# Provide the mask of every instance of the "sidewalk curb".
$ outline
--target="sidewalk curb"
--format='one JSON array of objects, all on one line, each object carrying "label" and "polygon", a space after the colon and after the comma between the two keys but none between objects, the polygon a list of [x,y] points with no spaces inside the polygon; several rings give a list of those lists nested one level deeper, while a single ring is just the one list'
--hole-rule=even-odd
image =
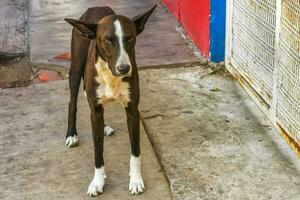
[{"label": "sidewalk curb", "polygon": [[147,125],[145,121],[144,119],[143,121],[142,115],[140,112],[141,120],[140,118],[141,124],[151,145],[155,155],[162,170],[164,176],[168,184],[169,188],[169,192],[171,196],[172,199],[174,199],[173,197],[173,193],[172,193],[170,181],[166,173],[166,171],[163,164],[162,165],[162,160],[158,150],[155,144],[154,138],[149,134],[149,129],[148,131]]}]

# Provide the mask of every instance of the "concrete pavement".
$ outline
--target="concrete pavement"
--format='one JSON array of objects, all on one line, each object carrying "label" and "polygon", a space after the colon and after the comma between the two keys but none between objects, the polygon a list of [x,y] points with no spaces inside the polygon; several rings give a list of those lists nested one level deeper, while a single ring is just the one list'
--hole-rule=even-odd
[{"label": "concrete pavement", "polygon": [[[67,80],[35,85],[25,88],[6,89],[0,91],[0,173],[0,199],[6,200],[17,199],[23,200],[60,199],[92,199],[85,194],[89,184],[93,177],[94,167],[94,159],[92,138],[89,117],[89,110],[86,100],[81,91],[78,109],[78,131],[80,143],[78,147],[70,149],[64,145],[67,125],[67,113],[68,89]],[[106,120],[115,130],[115,134],[105,138],[105,159],[107,175],[106,184],[104,188],[104,193],[94,199],[159,199],[163,200],[171,198],[169,187],[164,175],[143,128],[141,134],[142,170],[146,187],[144,194],[133,197],[128,190],[129,176],[129,140],[126,128],[126,118],[122,108],[115,106],[106,109]]]},{"label": "concrete pavement", "polygon": [[[142,154],[144,178],[147,188],[146,193],[133,198],[138,199],[181,199],[296,199],[300,199],[300,161],[259,109],[231,77],[220,73],[214,74],[210,68],[201,67],[147,70],[140,71],[141,99],[140,109],[142,120],[148,136],[142,130]],[[80,144],[77,148],[69,149],[64,146],[64,138],[66,127],[68,92],[67,80],[29,86],[29,88],[6,89],[0,91],[0,158],[1,175],[0,180],[0,199],[87,199],[86,190],[93,174],[93,149],[90,126],[88,105],[81,91],[79,103],[78,128]],[[105,193],[98,199],[133,199],[128,190],[129,143],[125,123],[125,115],[120,108],[113,106],[105,110],[107,122],[116,129],[115,135],[105,138],[105,158],[108,177]],[[153,145],[153,150],[148,137]]]},{"label": "concrete pavement", "polygon": [[173,200],[193,200],[197,199],[218,200],[228,199],[233,200],[247,199],[252,200],[270,199],[279,200],[300,200],[300,160],[252,100],[232,78],[224,73],[210,74],[214,71],[205,67],[165,69],[141,71],[141,115],[147,132],[169,181]]}]

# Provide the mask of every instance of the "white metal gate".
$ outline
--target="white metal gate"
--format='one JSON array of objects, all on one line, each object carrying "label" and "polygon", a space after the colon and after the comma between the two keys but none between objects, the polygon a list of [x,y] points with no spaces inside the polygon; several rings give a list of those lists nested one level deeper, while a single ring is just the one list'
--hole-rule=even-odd
[{"label": "white metal gate", "polygon": [[225,62],[228,69],[246,90],[280,131],[285,138],[294,149],[300,156],[300,50],[300,0],[227,0],[226,38],[226,49]]}]

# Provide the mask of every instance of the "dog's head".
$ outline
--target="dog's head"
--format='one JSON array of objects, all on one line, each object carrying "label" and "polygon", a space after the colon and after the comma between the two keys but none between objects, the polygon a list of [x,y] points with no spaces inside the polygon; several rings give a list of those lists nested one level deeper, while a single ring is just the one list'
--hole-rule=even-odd
[{"label": "dog's head", "polygon": [[103,18],[96,24],[89,24],[76,20],[66,18],[65,20],[69,23],[76,29],[86,38],[91,40],[95,40],[98,52],[103,59],[107,62],[109,67],[111,71],[114,76],[130,76],[131,74],[133,63],[135,63],[135,52],[134,50],[136,41],[136,37],[144,30],[145,24],[157,5],[154,5],[151,9],[136,16],[131,19],[127,17],[119,15],[110,15]]}]

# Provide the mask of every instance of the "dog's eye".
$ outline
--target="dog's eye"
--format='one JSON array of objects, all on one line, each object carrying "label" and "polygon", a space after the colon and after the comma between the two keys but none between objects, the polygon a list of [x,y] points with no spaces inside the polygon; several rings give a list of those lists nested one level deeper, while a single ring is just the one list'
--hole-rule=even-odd
[{"label": "dog's eye", "polygon": [[129,38],[128,41],[130,43],[134,42],[133,41],[133,38]]},{"label": "dog's eye", "polygon": [[112,40],[111,40],[107,38],[105,38],[104,41],[105,45],[109,45],[107,46],[112,45]]},{"label": "dog's eye", "polygon": [[125,41],[130,44],[131,43],[133,43],[134,39],[132,37],[129,37],[125,38]]}]

